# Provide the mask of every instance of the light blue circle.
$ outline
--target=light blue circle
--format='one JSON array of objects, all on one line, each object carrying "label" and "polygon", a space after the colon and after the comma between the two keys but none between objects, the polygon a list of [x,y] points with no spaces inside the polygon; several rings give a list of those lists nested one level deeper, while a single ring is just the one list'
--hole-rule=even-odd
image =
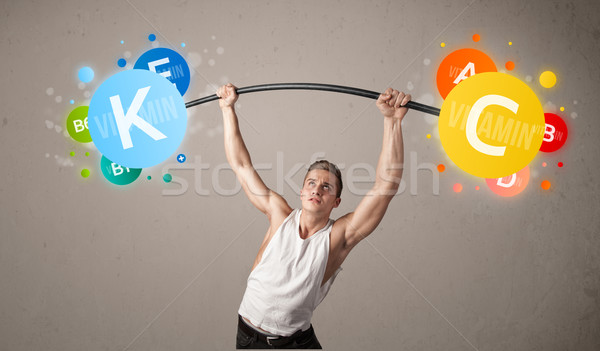
[{"label": "light blue circle", "polygon": [[119,43],[124,44],[124,40],[120,40],[122,41]]},{"label": "light blue circle", "polygon": [[185,47],[186,45],[186,44],[182,42],[181,45],[181,47]]},{"label": "light blue circle", "polygon": [[78,72],[78,77],[83,83],[87,83],[93,80],[94,76],[94,72],[90,67],[84,66],[86,67],[82,67]]},{"label": "light blue circle", "polygon": [[[187,112],[182,96],[172,83],[160,75],[146,70],[133,69],[120,72],[110,77],[102,83],[93,96],[90,103],[88,113],[88,126],[90,134],[95,145],[102,154],[117,164],[131,168],[147,168],[159,164],[168,158],[177,150],[183,139],[187,125]],[[139,109],[130,106],[136,101],[140,103]],[[121,132],[115,116],[119,116],[122,131]],[[136,123],[125,123],[127,118]]]},{"label": "light blue circle", "polygon": [[74,100],[72,98],[70,101],[70,104],[74,104]]},{"label": "light blue circle", "polygon": [[189,86],[191,77],[189,67],[186,61],[180,54],[173,50],[165,48],[155,48],[147,51],[139,57],[134,66],[134,69],[139,69],[152,70],[164,76],[175,85],[183,97]]},{"label": "light blue circle", "polygon": [[180,163],[184,163],[186,160],[186,156],[183,154],[179,154],[177,157],[177,161]]}]

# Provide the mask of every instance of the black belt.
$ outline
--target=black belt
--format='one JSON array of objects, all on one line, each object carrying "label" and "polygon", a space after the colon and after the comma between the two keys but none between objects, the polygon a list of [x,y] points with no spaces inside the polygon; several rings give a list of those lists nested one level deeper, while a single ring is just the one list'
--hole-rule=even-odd
[{"label": "black belt", "polygon": [[298,330],[293,334],[289,336],[270,336],[259,332],[253,328],[247,325],[246,323],[240,315],[238,315],[238,326],[247,334],[251,336],[256,336],[260,340],[272,346],[282,346],[287,344],[302,336],[310,333],[314,333],[312,325],[306,331]]}]

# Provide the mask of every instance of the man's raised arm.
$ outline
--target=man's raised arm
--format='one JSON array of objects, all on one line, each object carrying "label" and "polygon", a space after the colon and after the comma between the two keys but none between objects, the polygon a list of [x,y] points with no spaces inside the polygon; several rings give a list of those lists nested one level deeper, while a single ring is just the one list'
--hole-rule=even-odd
[{"label": "man's raised arm", "polygon": [[238,98],[236,87],[230,83],[218,89],[217,94],[220,97],[219,104],[223,114],[224,130],[224,141],[226,156],[229,163],[241,184],[247,196],[254,206],[267,215],[270,219],[274,211],[291,211],[290,207],[280,195],[274,192],[266,186],[254,168],[248,151],[241,134],[237,117],[234,106]]},{"label": "man's raised arm", "polygon": [[411,96],[395,90],[388,88],[378,99],[376,104],[384,117],[384,130],[382,148],[376,171],[376,178],[374,186],[361,201],[355,210],[341,218],[345,226],[345,246],[350,249],[363,239],[373,232],[382,219],[387,209],[389,203],[397,191],[402,177],[404,157],[404,150],[401,123],[408,109],[403,106],[410,101]]}]

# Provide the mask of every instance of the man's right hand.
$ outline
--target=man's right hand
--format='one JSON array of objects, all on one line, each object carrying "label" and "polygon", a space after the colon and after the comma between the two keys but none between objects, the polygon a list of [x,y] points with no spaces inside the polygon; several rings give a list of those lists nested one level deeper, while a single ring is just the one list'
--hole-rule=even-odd
[{"label": "man's right hand", "polygon": [[234,105],[238,98],[236,90],[237,88],[233,84],[229,83],[226,85],[222,86],[218,89],[216,94],[219,98],[219,105],[221,109],[230,107],[234,107]]}]

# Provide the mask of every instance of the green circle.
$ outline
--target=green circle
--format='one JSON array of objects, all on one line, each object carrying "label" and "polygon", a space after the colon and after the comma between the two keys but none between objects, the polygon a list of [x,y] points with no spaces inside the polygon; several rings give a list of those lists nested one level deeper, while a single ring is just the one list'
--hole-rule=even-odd
[{"label": "green circle", "polygon": [[89,177],[90,173],[91,172],[87,169],[82,169],[81,174],[81,176],[85,178]]},{"label": "green circle", "polygon": [[141,173],[142,169],[140,168],[128,168],[117,164],[111,161],[104,156],[102,156],[100,167],[103,174],[106,179],[110,182],[117,185],[127,185],[131,183],[137,179]]},{"label": "green circle", "polygon": [[163,180],[167,183],[171,182],[172,180],[172,176],[168,173],[167,173],[163,175]]},{"label": "green circle", "polygon": [[86,151],[85,156],[89,156],[89,152],[87,152]]},{"label": "green circle", "polygon": [[67,118],[66,125],[67,130],[70,136],[76,141],[83,143],[88,143],[92,141],[87,124],[88,110],[88,106],[80,106],[71,111],[71,112]]},{"label": "green circle", "polygon": [[70,156],[75,156],[75,152],[73,150],[71,153],[70,151]]},{"label": "green circle", "polygon": [[151,180],[151,176],[147,176],[147,179],[150,180]]}]

